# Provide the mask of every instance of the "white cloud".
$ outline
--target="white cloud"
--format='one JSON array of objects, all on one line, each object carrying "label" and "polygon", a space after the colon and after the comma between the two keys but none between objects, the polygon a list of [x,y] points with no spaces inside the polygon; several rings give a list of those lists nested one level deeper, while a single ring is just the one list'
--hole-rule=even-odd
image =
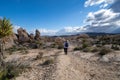
[{"label": "white cloud", "polygon": [[[55,30],[47,29],[44,28],[38,29],[40,31],[41,35],[46,35],[50,36],[57,35],[66,35],[75,34],[80,32],[84,32],[86,29],[86,28],[82,26],[78,26],[74,27],[75,26],[71,27],[73,26],[67,26],[69,27],[65,27],[59,30]],[[17,29],[18,29],[22,26],[14,26],[13,29],[15,33],[17,33]],[[35,29],[31,31],[28,31],[28,33],[32,33],[35,34]]]},{"label": "white cloud", "polygon": [[[116,30],[119,29],[120,29],[120,8],[119,10],[120,6],[120,0],[100,0],[102,1],[98,0],[87,0],[85,3],[85,5],[86,7],[96,5],[100,5],[101,8],[103,8],[109,5],[110,4],[112,5],[107,9],[101,9],[95,12],[89,12],[85,21],[88,22],[85,24],[89,24],[84,27],[87,27],[87,31],[94,32],[112,32],[120,31],[120,30]],[[118,33],[120,32],[116,32]]]},{"label": "white cloud", "polygon": [[76,34],[81,32],[85,32],[87,30],[86,27],[80,26],[67,26],[69,27],[65,27],[57,32],[56,31],[56,35],[67,35]]},{"label": "white cloud", "polygon": [[87,29],[86,28],[82,26],[78,26],[74,27],[70,26],[69,27],[65,27],[64,30],[67,32],[72,32],[70,33],[75,32],[83,32]]},{"label": "white cloud", "polygon": [[[59,30],[53,30],[42,28],[37,30],[39,30],[42,36],[43,35],[47,35],[51,36],[56,35],[68,35],[75,34],[81,32],[85,32],[86,30],[86,28],[82,26],[74,26],[76,27],[72,26],[67,26],[69,27],[65,27]],[[32,33],[36,31],[34,30],[30,32],[32,32]]]},{"label": "white cloud", "polygon": [[86,22],[89,24],[89,28],[88,29],[87,27],[88,31],[99,32],[97,31],[102,32],[111,32],[117,28],[120,27],[120,23],[119,25],[120,21],[120,13],[116,12],[115,12],[111,9],[103,9],[99,10],[95,12],[89,12],[87,16]]},{"label": "white cloud", "polygon": [[80,27],[74,27],[68,26],[70,27],[66,27],[63,29],[67,32],[76,32],[74,31]]},{"label": "white cloud", "polygon": [[56,35],[54,34],[58,31],[56,30],[54,30],[44,29],[37,29],[40,31],[41,35]]},{"label": "white cloud", "polygon": [[17,32],[17,28],[18,30],[21,26],[14,25],[13,28],[13,30],[16,34]]},{"label": "white cloud", "polygon": [[108,6],[108,4],[104,3],[106,4],[100,5],[100,8],[104,8]]},{"label": "white cloud", "polygon": [[117,26],[120,26],[120,20],[119,20],[115,22],[116,27]]},{"label": "white cloud", "polygon": [[92,12],[88,13],[86,22],[90,22],[91,24],[91,22],[96,23],[100,23],[113,22],[114,19],[114,21],[119,20],[118,17],[120,17],[120,13],[116,13],[114,12],[110,9],[102,9],[96,12]]},{"label": "white cloud", "polygon": [[114,3],[115,0],[87,0],[84,5],[85,7],[97,5],[100,5],[100,8],[104,8],[108,6],[108,4],[110,4]]}]

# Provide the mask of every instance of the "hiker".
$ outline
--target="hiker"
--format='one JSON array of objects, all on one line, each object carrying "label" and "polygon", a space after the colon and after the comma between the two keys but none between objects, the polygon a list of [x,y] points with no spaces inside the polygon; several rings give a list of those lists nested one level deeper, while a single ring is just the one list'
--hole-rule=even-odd
[{"label": "hiker", "polygon": [[64,52],[67,56],[67,53],[69,45],[68,41],[66,40],[64,43]]}]

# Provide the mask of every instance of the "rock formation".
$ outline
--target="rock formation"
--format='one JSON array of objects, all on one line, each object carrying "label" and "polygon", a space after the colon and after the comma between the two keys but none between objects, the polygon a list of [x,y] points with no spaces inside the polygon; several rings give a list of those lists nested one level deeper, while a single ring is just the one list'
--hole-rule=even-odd
[{"label": "rock formation", "polygon": [[35,34],[35,40],[40,41],[41,37],[40,39],[40,34],[39,30],[36,29]]},{"label": "rock formation", "polygon": [[21,28],[20,28],[17,30],[18,34],[18,41],[21,42],[28,42],[30,40],[29,35],[26,31],[25,29]]},{"label": "rock formation", "polygon": [[31,33],[29,36],[31,41],[35,40],[34,39],[34,34]]},{"label": "rock formation", "polygon": [[5,46],[4,44],[5,49],[9,48],[16,44],[16,43],[18,40],[17,36],[14,34],[12,34],[12,35],[6,38]]}]

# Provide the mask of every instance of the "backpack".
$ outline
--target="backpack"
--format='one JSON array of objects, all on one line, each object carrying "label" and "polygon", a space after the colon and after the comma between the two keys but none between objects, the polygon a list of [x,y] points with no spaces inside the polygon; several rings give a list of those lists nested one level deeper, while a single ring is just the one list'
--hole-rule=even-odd
[{"label": "backpack", "polygon": [[68,43],[66,41],[65,46],[66,47],[68,47]]}]

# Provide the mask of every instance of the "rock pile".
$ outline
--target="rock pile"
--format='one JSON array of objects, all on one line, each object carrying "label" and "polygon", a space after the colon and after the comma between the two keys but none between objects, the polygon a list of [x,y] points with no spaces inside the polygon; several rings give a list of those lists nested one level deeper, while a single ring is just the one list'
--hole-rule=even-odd
[{"label": "rock pile", "polygon": [[17,29],[17,34],[14,34],[8,37],[8,39],[5,43],[5,48],[9,48],[16,44],[24,44],[38,41],[41,41],[41,38],[39,30],[36,30],[35,32],[35,36],[33,33],[29,34],[25,29],[21,28]]}]

